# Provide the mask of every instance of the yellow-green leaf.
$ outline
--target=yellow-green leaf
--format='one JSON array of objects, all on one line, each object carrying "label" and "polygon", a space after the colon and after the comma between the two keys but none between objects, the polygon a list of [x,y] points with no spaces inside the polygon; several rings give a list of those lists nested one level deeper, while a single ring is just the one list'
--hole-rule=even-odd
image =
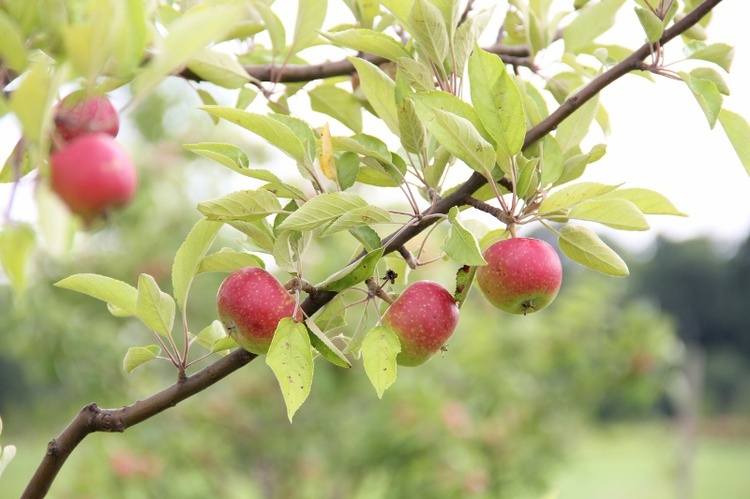
[{"label": "yellow-green leaf", "polygon": [[538,211],[540,215],[544,215],[558,211],[575,205],[583,201],[597,197],[617,189],[618,185],[608,185],[592,182],[582,182],[577,184],[564,187],[550,194],[541,204]]},{"label": "yellow-green leaf", "polygon": [[719,114],[719,120],[722,126],[746,171],[750,174],[750,126],[745,118],[733,112],[723,109]]},{"label": "yellow-green leaf", "polygon": [[624,199],[616,199],[618,198],[606,199],[596,198],[584,201],[574,206],[568,214],[569,218],[574,219],[591,221],[599,223],[615,229],[643,231],[649,229],[649,225],[643,214],[633,203]]},{"label": "yellow-green leaf", "polygon": [[141,274],[139,277],[137,301],[137,317],[150,329],[162,335],[166,336],[170,335],[173,327],[176,308],[174,299],[169,295],[161,291],[153,277],[147,274]]},{"label": "yellow-green leaf", "polygon": [[363,340],[361,348],[366,373],[377,393],[380,399],[384,393],[395,381],[397,376],[397,367],[396,358],[401,349],[401,344],[395,332],[386,326],[377,326],[369,331]]},{"label": "yellow-green leaf", "polygon": [[301,323],[295,323],[292,318],[284,318],[279,322],[266,357],[266,363],[273,371],[279,383],[284,400],[286,404],[288,417],[291,422],[295,413],[306,399],[310,392],[314,368],[311,343],[306,327]]},{"label": "yellow-green leaf", "polygon": [[145,363],[156,358],[161,352],[161,348],[156,345],[151,345],[144,347],[132,347],[128,349],[123,361],[123,369],[129,374],[136,368]]},{"label": "yellow-green leaf", "polygon": [[93,297],[115,306],[132,316],[137,314],[137,303],[138,292],[136,288],[124,282],[109,277],[96,274],[75,274],[64,279],[56,283],[55,286],[79,292]]},{"label": "yellow-green leaf", "polygon": [[591,269],[607,275],[619,277],[627,276],[629,272],[627,265],[618,254],[608,246],[588,227],[567,225],[561,230],[558,244],[563,253],[573,260]]}]

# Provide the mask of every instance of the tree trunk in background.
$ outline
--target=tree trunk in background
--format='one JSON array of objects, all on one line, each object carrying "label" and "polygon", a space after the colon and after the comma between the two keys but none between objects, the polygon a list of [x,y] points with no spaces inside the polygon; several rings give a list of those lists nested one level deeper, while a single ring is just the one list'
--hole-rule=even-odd
[{"label": "tree trunk in background", "polygon": [[685,360],[675,393],[675,404],[677,412],[678,436],[678,445],[676,487],[676,498],[681,499],[692,499],[694,490],[694,475],[693,471],[698,438],[698,425],[704,376],[704,353],[698,344],[687,344]]}]

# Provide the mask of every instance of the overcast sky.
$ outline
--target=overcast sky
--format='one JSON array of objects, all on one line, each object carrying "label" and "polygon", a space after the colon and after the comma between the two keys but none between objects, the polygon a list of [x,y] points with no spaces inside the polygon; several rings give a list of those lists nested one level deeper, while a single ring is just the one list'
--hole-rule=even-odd
[{"label": "overcast sky", "polygon": [[[649,217],[654,230],[644,233],[626,233],[617,240],[634,248],[644,247],[659,232],[675,239],[708,235],[733,246],[745,237],[750,229],[750,178],[741,165],[719,125],[710,130],[699,106],[683,83],[661,78],[652,83],[635,76],[626,76],[604,91],[602,101],[609,113],[613,132],[607,139],[608,155],[590,167],[583,179],[611,183],[625,182],[630,187],[646,187],[664,193],[688,218],[666,217]],[[725,77],[733,94],[725,100],[725,107],[750,119],[750,38],[746,21],[750,18],[750,3],[742,0],[724,0],[715,10],[709,33],[711,42],[725,42],[735,46],[736,50],[732,72]],[[639,45],[641,35],[631,6],[625,6],[621,11],[615,33],[609,41],[632,47]],[[11,119],[3,118],[0,122],[0,158],[2,162],[9,155],[18,133]],[[330,0],[327,27],[340,21],[340,13],[346,9],[335,0]],[[496,23],[502,18],[503,2],[476,0],[475,6],[499,5],[495,12]],[[279,0],[275,6],[277,12],[295,10],[296,0]],[[7,203],[8,186],[0,186],[0,209]],[[671,51],[667,59],[673,61],[680,59],[680,53]],[[678,70],[691,67],[676,65],[673,69]]]}]

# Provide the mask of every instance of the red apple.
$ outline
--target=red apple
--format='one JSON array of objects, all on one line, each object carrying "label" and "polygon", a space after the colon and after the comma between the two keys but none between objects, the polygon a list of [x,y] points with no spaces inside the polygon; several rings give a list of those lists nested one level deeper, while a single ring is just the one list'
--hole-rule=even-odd
[{"label": "red apple", "polygon": [[430,359],[448,340],[456,328],[459,317],[459,310],[453,296],[440,284],[430,281],[418,281],[407,287],[388,309],[381,322],[395,331],[401,343],[401,351],[397,357],[397,364],[404,366],[418,366]]},{"label": "red apple", "polygon": [[488,264],[477,269],[477,283],[486,298],[496,307],[503,311],[513,314],[526,314],[535,312],[544,308],[550,304],[558,293],[562,279],[562,266],[556,251],[547,243],[541,240],[530,238],[511,238],[494,243],[483,255]]},{"label": "red apple", "polygon": [[108,98],[101,95],[89,95],[82,90],[69,94],[56,106],[54,119],[57,138],[66,143],[82,135],[93,133],[105,133],[115,138],[119,130],[119,118],[116,110]]},{"label": "red apple", "polygon": [[75,139],[53,154],[50,159],[51,189],[63,200],[72,212],[80,216],[88,222],[101,215],[105,214],[113,208],[127,204],[132,198],[135,192],[137,180],[136,170],[126,151],[109,134],[88,134]]},{"label": "red apple", "polygon": [[229,275],[220,286],[217,296],[217,305],[219,318],[229,335],[242,347],[254,354],[267,354],[277,326],[281,319],[292,316],[296,308],[295,320],[299,321],[303,319],[302,309],[295,306],[295,300],[276,278],[262,268],[248,267],[236,271]]}]

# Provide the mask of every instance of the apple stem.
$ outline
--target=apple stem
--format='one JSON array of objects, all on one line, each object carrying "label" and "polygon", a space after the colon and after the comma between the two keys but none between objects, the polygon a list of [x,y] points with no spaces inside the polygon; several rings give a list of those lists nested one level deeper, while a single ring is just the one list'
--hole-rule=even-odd
[{"label": "apple stem", "polygon": [[370,295],[375,296],[385,301],[390,305],[393,304],[393,299],[383,290],[383,286],[389,281],[385,281],[382,285],[378,285],[374,278],[370,277],[365,282],[367,285]]}]

